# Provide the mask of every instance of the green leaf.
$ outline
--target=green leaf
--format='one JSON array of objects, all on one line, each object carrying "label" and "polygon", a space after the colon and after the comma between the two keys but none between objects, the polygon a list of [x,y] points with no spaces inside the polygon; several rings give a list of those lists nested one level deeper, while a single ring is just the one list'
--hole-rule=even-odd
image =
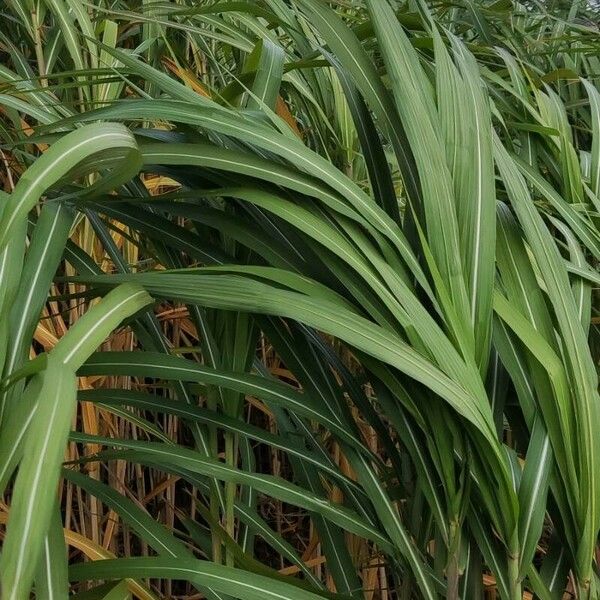
[{"label": "green leaf", "polygon": [[31,583],[37,563],[42,551],[43,542],[50,523],[53,505],[43,500],[50,490],[54,490],[58,482],[61,463],[76,402],[76,383],[75,372],[78,367],[122,320],[146,306],[151,299],[145,291],[135,285],[123,285],[111,292],[99,303],[91,309],[70,329],[49,354],[47,367],[42,376],[42,384],[37,400],[37,406],[23,440],[23,455],[14,487],[11,510],[2,554],[0,558],[0,581],[3,590],[10,590],[8,599],[15,600],[28,597]]},{"label": "green leaf", "polygon": [[306,591],[286,583],[253,573],[200,560],[180,558],[133,558],[129,559],[105,560],[71,566],[70,577],[74,581],[95,579],[136,578],[150,577],[186,580],[203,587],[210,587],[221,592],[250,600],[286,600],[290,598],[297,600],[317,600],[324,597],[312,592]]},{"label": "green leaf", "polygon": [[39,200],[42,194],[67,175],[70,170],[79,166],[91,171],[95,168],[91,158],[104,151],[120,149],[125,151],[125,155],[119,156],[118,166],[111,173],[90,188],[99,194],[103,190],[115,188],[138,172],[141,165],[136,143],[133,137],[125,127],[116,124],[100,123],[85,126],[62,137],[34,162],[21,177],[10,197],[4,210],[0,222],[0,251],[5,247],[19,221],[25,218],[27,214]]}]

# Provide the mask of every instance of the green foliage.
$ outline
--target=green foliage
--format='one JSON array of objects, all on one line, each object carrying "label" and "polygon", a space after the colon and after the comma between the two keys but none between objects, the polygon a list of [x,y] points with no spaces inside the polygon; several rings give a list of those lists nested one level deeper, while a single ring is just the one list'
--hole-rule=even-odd
[{"label": "green foliage", "polygon": [[[143,3],[11,0],[1,11],[10,28],[0,32],[0,97],[6,190],[0,195],[0,486],[10,510],[0,557],[0,584],[7,599],[46,598],[154,598],[154,592],[136,580],[183,579],[210,600],[363,597],[364,571],[351,549],[357,542],[384,567],[389,587],[399,598],[482,598],[484,577],[503,600],[561,598],[569,586],[581,598],[600,598],[597,558],[600,523],[600,418],[597,292],[600,251],[600,108],[598,40],[592,5],[501,2],[433,3],[292,1]],[[65,547],[69,526],[64,497],[54,493],[63,479],[107,506],[152,552],[68,565]],[[112,460],[176,477],[195,508],[174,507],[185,534],[156,521],[142,506],[91,469]],[[306,511],[320,543],[334,591],[285,537],[270,527],[258,510],[258,494]],[[197,339],[180,358],[159,323],[151,303],[185,307]],[[72,310],[78,301],[87,308],[50,350],[37,353],[35,332],[42,310]],[[77,403],[90,403],[137,428],[138,436],[92,433],[78,427]],[[256,445],[285,455],[290,477],[264,472],[256,463]],[[284,576],[254,553],[258,537],[302,576]],[[135,351],[98,351],[121,323],[135,335]],[[280,381],[256,351],[259,342],[269,344],[290,375]],[[271,430],[246,420],[249,401],[262,403],[276,425]],[[61,465],[68,442],[98,451]],[[177,417],[186,429],[187,441],[175,438],[161,425]],[[77,390],[77,376],[104,383]],[[91,589],[68,583],[110,581]]]}]

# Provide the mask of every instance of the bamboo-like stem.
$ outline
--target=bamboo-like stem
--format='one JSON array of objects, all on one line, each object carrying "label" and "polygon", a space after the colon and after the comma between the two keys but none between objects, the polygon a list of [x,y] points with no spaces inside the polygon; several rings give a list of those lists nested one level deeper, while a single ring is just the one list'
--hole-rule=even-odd
[{"label": "bamboo-like stem", "polygon": [[508,591],[510,600],[522,600],[522,591],[521,578],[519,575],[519,556],[517,552],[508,552],[508,564],[507,569],[509,589]]},{"label": "bamboo-like stem", "polygon": [[452,520],[449,527],[449,551],[446,569],[446,577],[447,581],[446,596],[447,600],[459,600],[460,567],[459,562],[460,540],[461,531],[460,526],[456,520]]},{"label": "bamboo-like stem", "polygon": [[[227,482],[225,485],[225,528],[232,540],[235,536],[235,524],[234,505],[236,493],[236,484],[233,482]],[[234,434],[228,432],[225,437],[225,458],[226,462],[229,466],[236,467],[235,437]],[[234,566],[234,557],[229,547],[226,551],[225,561],[227,566]]]},{"label": "bamboo-like stem", "polygon": [[48,83],[46,76],[46,68],[40,29],[42,29],[38,19],[38,12],[34,8],[31,12],[32,27],[35,39],[35,51],[40,79],[40,85],[43,87],[47,87]]}]

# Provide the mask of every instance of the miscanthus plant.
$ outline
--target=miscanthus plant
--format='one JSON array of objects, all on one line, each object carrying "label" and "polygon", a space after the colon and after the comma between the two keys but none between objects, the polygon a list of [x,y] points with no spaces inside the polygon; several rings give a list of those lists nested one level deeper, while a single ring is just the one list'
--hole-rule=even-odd
[{"label": "miscanthus plant", "polygon": [[[2,598],[138,598],[168,597],[174,588],[155,585],[157,580],[187,580],[186,593],[212,599],[422,598],[481,598],[488,591],[504,599],[600,598],[597,558],[600,523],[600,399],[598,395],[597,267],[600,256],[600,107],[598,46],[593,4],[529,3],[404,4],[382,0],[331,3],[318,0],[198,3],[11,1],[4,7],[0,70],[5,188],[0,197],[0,481],[4,532],[0,560]],[[114,485],[98,465],[134,465],[141,479],[163,473],[172,484],[172,522],[161,522],[134,490]],[[72,490],[107,508],[108,520],[134,532],[135,545],[108,550],[97,537],[72,530]],[[318,569],[259,509],[265,496],[290,512],[302,511],[323,558]],[[169,340],[152,303],[186,315],[188,335]],[[39,327],[66,314],[84,313],[46,343]],[[257,459],[265,448],[282,454],[288,469],[282,478]],[[90,428],[89,419],[101,412],[119,426]],[[376,567],[385,588],[374,592],[366,564]],[[253,405],[270,414],[271,427],[249,417]],[[283,368],[274,371],[257,348],[268,348]],[[118,326],[107,351],[97,350]],[[113,341],[126,332],[131,344]],[[285,563],[297,576],[277,571]],[[186,434],[173,435],[174,421]]]}]

